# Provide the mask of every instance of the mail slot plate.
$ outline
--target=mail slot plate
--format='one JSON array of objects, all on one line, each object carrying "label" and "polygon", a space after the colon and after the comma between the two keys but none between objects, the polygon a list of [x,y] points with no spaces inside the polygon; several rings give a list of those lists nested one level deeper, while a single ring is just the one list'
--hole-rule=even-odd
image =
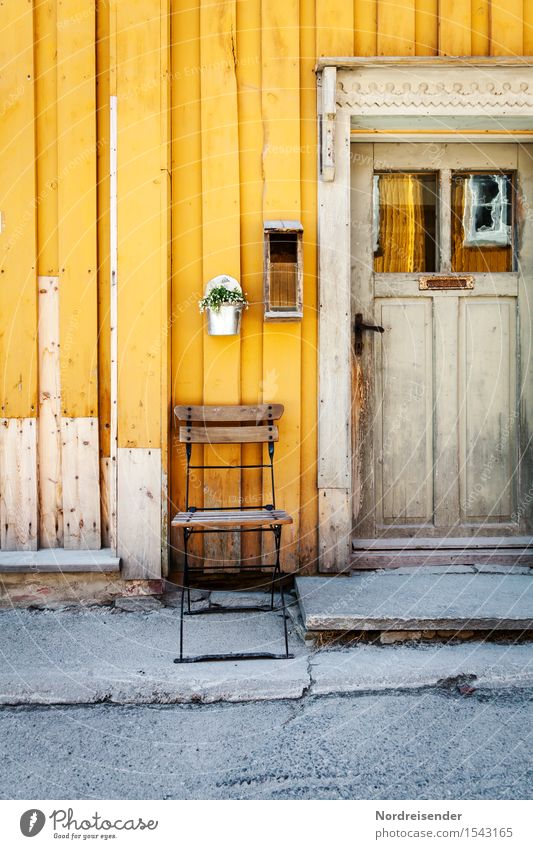
[{"label": "mail slot plate", "polygon": [[445,290],[470,289],[474,289],[474,278],[471,276],[463,276],[448,275],[444,276],[425,276],[419,278],[419,290]]}]

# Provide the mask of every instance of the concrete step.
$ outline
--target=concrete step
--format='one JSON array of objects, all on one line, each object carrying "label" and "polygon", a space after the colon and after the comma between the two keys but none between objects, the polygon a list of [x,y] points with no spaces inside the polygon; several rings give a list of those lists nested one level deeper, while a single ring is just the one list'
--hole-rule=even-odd
[{"label": "concrete step", "polygon": [[295,579],[297,595],[305,628],[309,631],[320,631],[447,630],[490,630],[521,631],[533,629],[533,577],[527,574],[483,572],[475,573],[433,573],[418,569],[401,573],[378,571],[345,577],[302,577]]}]

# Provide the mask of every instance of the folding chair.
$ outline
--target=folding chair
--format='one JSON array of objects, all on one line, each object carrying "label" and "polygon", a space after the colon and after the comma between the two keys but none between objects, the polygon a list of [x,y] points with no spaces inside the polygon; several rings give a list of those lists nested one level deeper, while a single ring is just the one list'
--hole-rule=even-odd
[{"label": "folding chair", "polygon": [[[175,515],[171,525],[183,529],[184,541],[184,562],[180,612],[179,657],[175,659],[175,663],[239,659],[290,658],[288,642],[287,615],[280,560],[282,526],[293,522],[289,514],[275,507],[274,444],[278,439],[278,429],[275,423],[282,416],[284,408],[282,404],[265,404],[254,406],[177,406],[174,411],[176,420],[186,423],[179,430],[179,441],[186,445],[186,510]],[[261,568],[272,569],[269,605],[224,607],[209,608],[202,610],[191,610],[190,587],[191,575],[205,572],[202,568],[190,567],[188,546],[191,538],[195,534],[233,533],[237,529],[240,534],[254,531],[273,534],[275,545],[275,563],[261,564]],[[285,651],[281,654],[269,652],[253,652],[210,654],[184,656],[184,616],[202,615],[210,613],[270,611],[282,609]],[[189,504],[191,470],[270,469],[272,502],[256,506],[241,506],[237,509],[225,506],[200,509]],[[242,444],[245,443],[268,443],[268,463],[229,465],[192,465],[192,444]],[[279,587],[280,607],[273,605],[276,581]],[[237,567],[244,570],[258,568],[252,565],[240,562]],[[185,595],[187,599],[187,609],[185,612]]]}]

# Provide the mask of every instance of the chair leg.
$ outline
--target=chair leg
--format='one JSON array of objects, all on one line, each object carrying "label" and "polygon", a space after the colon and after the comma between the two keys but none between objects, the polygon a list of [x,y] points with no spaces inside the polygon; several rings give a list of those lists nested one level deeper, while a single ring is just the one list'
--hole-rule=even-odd
[{"label": "chair leg", "polygon": [[183,647],[184,625],[184,612],[185,592],[187,589],[188,605],[188,610],[190,614],[190,586],[188,566],[188,542],[189,534],[187,529],[184,529],[184,568],[182,585],[181,589],[180,612],[180,624],[179,647],[179,662],[183,662]]},{"label": "chair leg", "polygon": [[287,615],[283,585],[283,577],[280,564],[280,556],[281,538],[282,526],[280,525],[275,527],[276,559],[276,563],[274,573],[278,575],[280,598],[283,615],[284,636],[285,646],[285,654],[288,659],[289,657],[288,633],[287,620]]}]

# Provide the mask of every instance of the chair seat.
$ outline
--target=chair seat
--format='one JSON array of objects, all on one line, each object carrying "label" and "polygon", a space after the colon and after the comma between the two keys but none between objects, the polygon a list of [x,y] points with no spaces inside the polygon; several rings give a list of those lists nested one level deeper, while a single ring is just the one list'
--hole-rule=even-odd
[{"label": "chair seat", "polygon": [[294,521],[286,511],[276,509],[270,510],[258,508],[260,509],[241,510],[237,509],[233,510],[201,510],[182,512],[176,514],[172,521],[172,526],[177,527],[219,528],[248,526],[255,527],[290,524]]}]

